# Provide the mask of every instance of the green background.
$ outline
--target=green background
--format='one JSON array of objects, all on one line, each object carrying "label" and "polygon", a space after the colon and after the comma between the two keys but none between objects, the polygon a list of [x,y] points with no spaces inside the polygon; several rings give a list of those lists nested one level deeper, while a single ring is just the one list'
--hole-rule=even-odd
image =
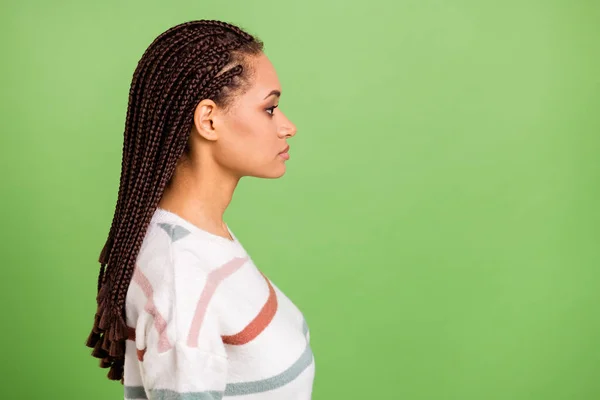
[{"label": "green background", "polygon": [[277,180],[243,179],[225,218],[259,266],[303,311],[309,324],[316,365],[314,400],[347,399],[600,399],[600,186],[600,2],[590,0],[540,1],[415,1],[109,1],[37,1],[3,2],[1,17],[1,72],[2,249],[4,276],[2,280],[2,399],[122,399],[122,384],[109,381],[84,343],[92,323],[99,254],[110,227],[118,189],[124,120],[131,77],[142,52],[158,34],[179,22],[212,17],[237,24],[263,39],[283,85],[281,107],[298,127],[285,177]]}]

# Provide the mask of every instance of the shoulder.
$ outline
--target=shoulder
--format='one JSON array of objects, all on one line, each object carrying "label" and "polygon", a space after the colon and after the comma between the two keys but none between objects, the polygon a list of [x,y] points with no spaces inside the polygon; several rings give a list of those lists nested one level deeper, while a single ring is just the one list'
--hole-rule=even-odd
[{"label": "shoulder", "polygon": [[173,223],[153,221],[149,227],[137,258],[127,297],[127,324],[136,329],[136,334],[161,343],[189,342],[208,351],[216,351],[214,338],[220,338],[222,314],[218,311],[224,309],[224,298],[218,295],[217,287],[229,276],[234,274],[251,260],[248,256],[231,248],[197,236],[187,230],[184,226]]},{"label": "shoulder", "polygon": [[184,268],[192,265],[196,267],[194,271],[209,273],[214,264],[219,262],[221,258],[226,258],[231,255],[225,248],[192,232],[188,224],[183,221],[175,220],[168,215],[157,213],[152,219],[148,227],[137,257],[136,263],[139,268],[151,270],[156,269],[164,273],[172,272],[179,267]]},{"label": "shoulder", "polygon": [[178,221],[155,218],[151,221],[137,257],[129,292],[131,298],[139,300],[137,307],[142,309],[149,293],[153,294],[156,302],[162,302],[164,307],[170,306],[185,307],[185,303],[194,303],[196,298],[202,291],[207,284],[218,281],[240,269],[250,258],[243,250],[204,238],[195,234],[185,224]]},{"label": "shoulder", "polygon": [[167,290],[172,291],[177,279],[182,281],[199,279],[208,275],[213,267],[209,256],[212,249],[193,236],[182,226],[175,224],[163,222],[153,222],[149,226],[137,257],[134,272],[134,278],[144,275],[153,285],[156,290]]}]

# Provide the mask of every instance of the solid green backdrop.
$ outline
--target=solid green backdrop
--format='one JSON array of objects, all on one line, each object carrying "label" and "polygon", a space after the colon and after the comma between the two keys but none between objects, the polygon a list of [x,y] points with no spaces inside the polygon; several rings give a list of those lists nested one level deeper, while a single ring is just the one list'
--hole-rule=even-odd
[{"label": "solid green backdrop", "polygon": [[319,1],[30,1],[4,3],[1,19],[2,67],[2,247],[4,275],[2,282],[2,399],[122,399],[122,384],[109,381],[84,344],[93,320],[99,254],[111,224],[119,184],[122,138],[130,80],[142,52],[159,33],[185,20],[213,18],[235,23],[266,41],[266,52],[278,70],[283,92],[280,105],[299,130],[292,140],[287,174],[279,180],[243,179],[225,218],[259,266],[303,311],[309,323],[316,367],[313,399],[599,400],[600,316],[600,228],[600,116],[600,2],[579,0]]}]

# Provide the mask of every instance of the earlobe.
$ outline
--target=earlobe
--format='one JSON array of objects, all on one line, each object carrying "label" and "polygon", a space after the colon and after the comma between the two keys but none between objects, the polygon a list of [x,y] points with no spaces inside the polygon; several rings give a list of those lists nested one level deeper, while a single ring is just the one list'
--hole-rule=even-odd
[{"label": "earlobe", "polygon": [[217,140],[217,134],[214,128],[213,121],[215,117],[216,104],[212,100],[204,99],[197,106],[194,112],[194,125],[197,131],[201,136],[207,140],[212,141]]}]

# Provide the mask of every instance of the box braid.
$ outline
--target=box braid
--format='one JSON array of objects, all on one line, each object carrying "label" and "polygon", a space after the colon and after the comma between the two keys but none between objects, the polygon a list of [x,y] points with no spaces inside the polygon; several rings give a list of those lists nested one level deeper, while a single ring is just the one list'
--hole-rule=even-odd
[{"label": "box braid", "polygon": [[169,184],[180,156],[189,153],[188,140],[193,122],[193,113],[200,100],[208,98],[227,111],[235,96],[241,94],[249,85],[252,74],[250,56],[259,55],[263,48],[263,42],[234,25],[215,20],[197,20],[176,25],[159,35],[144,52],[132,77],[124,134],[120,184],[115,212],[106,242],[99,256],[100,268],[97,287],[97,307],[92,330],[85,345],[93,349],[92,355],[100,360],[100,367],[109,368],[108,379],[123,381],[125,342],[127,335],[125,300],[137,257],[150,221],[165,189]]}]

